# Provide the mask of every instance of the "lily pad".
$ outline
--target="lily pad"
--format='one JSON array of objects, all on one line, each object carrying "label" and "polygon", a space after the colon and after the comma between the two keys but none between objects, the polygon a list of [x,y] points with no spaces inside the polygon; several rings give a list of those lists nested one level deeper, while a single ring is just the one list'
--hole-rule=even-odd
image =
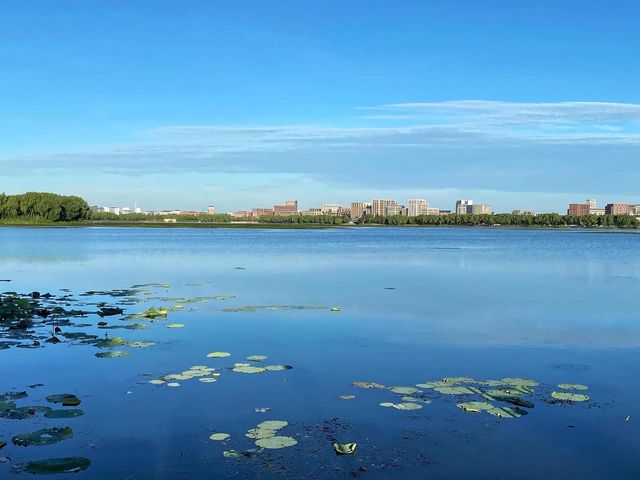
[{"label": "lily pad", "polygon": [[116,358],[125,357],[131,355],[130,352],[118,350],[113,350],[115,351],[99,352],[94,355],[98,358]]},{"label": "lily pad", "polygon": [[356,395],[348,394],[342,394],[338,395],[338,398],[345,400],[351,400],[356,398]]},{"label": "lily pad", "polygon": [[90,461],[88,458],[80,457],[66,457],[64,458],[55,458],[32,461],[28,462],[25,467],[26,471],[33,474],[49,474],[72,473],[78,472],[84,470],[90,466]]},{"label": "lily pad", "polygon": [[241,456],[243,455],[239,452],[235,450],[229,450],[223,452],[223,456],[226,458],[231,458],[235,459],[243,457]]},{"label": "lily pad", "polygon": [[489,414],[501,418],[517,418],[527,414],[527,412],[523,410],[516,408],[515,409],[507,407],[496,407],[485,411]]},{"label": "lily pad", "polygon": [[558,400],[572,402],[582,402],[587,401],[591,398],[588,395],[565,392],[561,392],[553,391],[551,395],[554,398]]},{"label": "lily pad", "polygon": [[262,355],[252,355],[246,357],[247,360],[255,362],[260,362],[265,360],[269,357]]},{"label": "lily pad", "polygon": [[235,366],[232,370],[239,373],[249,374],[262,373],[266,371],[266,369],[261,367],[247,366],[242,365],[238,366]]},{"label": "lily pad", "polygon": [[454,395],[462,395],[477,394],[481,393],[479,390],[472,387],[458,386],[443,386],[439,387],[435,387],[434,390],[438,392],[443,394]]},{"label": "lily pad", "polygon": [[161,379],[153,379],[149,381],[150,384],[157,385],[161,385],[166,383],[166,381]]},{"label": "lily pad", "polygon": [[359,388],[368,389],[382,389],[387,388],[383,385],[375,382],[370,382],[356,381],[351,384]]},{"label": "lily pad", "polygon": [[167,385],[165,386],[174,388],[182,386],[177,382],[170,382],[165,384]]},{"label": "lily pad", "polygon": [[256,439],[270,438],[271,437],[276,436],[276,430],[263,428],[253,428],[246,432],[245,436],[249,438]]},{"label": "lily pad", "polygon": [[183,328],[185,325],[181,323],[173,323],[166,325],[166,328],[175,329],[179,328]]},{"label": "lily pad", "polygon": [[214,352],[207,354],[208,359],[209,358],[221,358],[228,357],[232,354],[228,352]]},{"label": "lily pad", "polygon": [[514,386],[531,387],[535,387],[539,385],[538,381],[516,377],[508,377],[501,379],[501,382],[505,384]]},{"label": "lily pad", "polygon": [[12,442],[18,446],[43,446],[53,444],[73,437],[73,432],[71,427],[60,428],[55,427],[51,428],[38,430],[31,433],[17,435],[13,437]]},{"label": "lily pad", "polygon": [[62,406],[76,406],[80,405],[81,401],[75,394],[68,394],[56,394],[47,396],[46,399],[48,402],[56,404],[62,404]]},{"label": "lily pad", "polygon": [[355,453],[355,452],[357,445],[356,443],[349,443],[343,444],[333,443],[333,447],[336,454],[341,455],[349,455]]},{"label": "lily pad", "polygon": [[287,421],[275,420],[266,420],[268,421],[264,421],[257,425],[257,428],[274,430],[278,430],[288,426],[288,422]]},{"label": "lily pad", "polygon": [[200,378],[199,381],[203,383],[212,383],[217,382],[217,379],[215,378],[210,377],[206,377],[204,378]]},{"label": "lily pad", "polygon": [[390,390],[395,393],[406,395],[409,395],[414,393],[418,393],[420,391],[416,388],[412,387],[404,387],[397,386],[393,387],[390,387]]},{"label": "lily pad", "polygon": [[256,440],[256,445],[262,448],[269,449],[278,449],[290,447],[296,445],[298,442],[294,438],[286,436],[273,436],[275,437],[264,438]]},{"label": "lily pad", "polygon": [[64,410],[51,410],[45,413],[44,416],[51,419],[70,418],[76,417],[84,415],[84,411],[80,409],[70,409]]},{"label": "lily pad", "polygon": [[230,438],[230,435],[227,433],[215,433],[209,436],[210,439],[216,441],[224,441]]},{"label": "lily pad", "polygon": [[130,347],[135,348],[145,348],[150,347],[156,345],[154,342],[142,341],[136,341],[132,342],[127,342],[126,346]]},{"label": "lily pad", "polygon": [[558,385],[558,388],[570,390],[579,390],[581,391],[588,390],[588,386],[580,384],[570,384],[564,383]]},{"label": "lily pad", "polygon": [[472,401],[468,402],[458,403],[457,406],[467,412],[476,413],[478,412],[490,410],[495,406],[487,402]]}]

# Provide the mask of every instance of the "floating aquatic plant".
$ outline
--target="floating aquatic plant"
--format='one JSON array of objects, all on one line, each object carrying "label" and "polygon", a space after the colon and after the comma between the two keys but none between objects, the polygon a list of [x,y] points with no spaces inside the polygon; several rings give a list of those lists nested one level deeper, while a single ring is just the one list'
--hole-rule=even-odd
[{"label": "floating aquatic plant", "polygon": [[215,433],[211,435],[210,436],[209,438],[214,441],[224,441],[230,438],[230,435],[227,433]]},{"label": "floating aquatic plant", "polygon": [[52,427],[54,428],[42,429],[30,433],[17,435],[13,437],[12,442],[18,446],[41,446],[50,445],[73,437],[73,432],[70,426],[64,428]]},{"label": "floating aquatic plant", "polygon": [[81,400],[74,394],[63,393],[65,394],[56,394],[47,396],[46,399],[49,403],[60,404],[63,406],[77,406],[81,404]]},{"label": "floating aquatic plant", "polygon": [[336,454],[341,455],[349,455],[355,453],[355,452],[357,445],[356,443],[344,443],[346,444],[333,443],[333,447]]},{"label": "floating aquatic plant", "polygon": [[353,384],[351,385],[358,387],[358,388],[369,389],[382,389],[386,388],[384,385],[379,383],[373,382],[356,381],[351,383]]},{"label": "floating aquatic plant", "polygon": [[88,458],[80,457],[66,457],[62,458],[55,458],[32,461],[28,462],[24,467],[25,471],[32,474],[51,474],[74,473],[84,470],[90,466],[90,461]]},{"label": "floating aquatic plant", "polygon": [[125,357],[131,355],[130,352],[118,350],[114,350],[114,351],[103,352],[99,352],[94,355],[98,358],[116,358]]},{"label": "floating aquatic plant", "polygon": [[580,384],[570,384],[565,383],[557,385],[559,386],[557,387],[561,389],[572,390],[582,390],[580,391],[588,390],[588,386]]},{"label": "floating aquatic plant", "polygon": [[256,440],[256,445],[262,448],[269,449],[278,449],[290,447],[296,445],[298,442],[294,438],[286,436],[274,436]]},{"label": "floating aquatic plant", "polygon": [[227,352],[212,352],[206,355],[209,358],[222,358],[227,357],[231,355],[231,353]]},{"label": "floating aquatic plant", "polygon": [[589,396],[582,394],[573,393],[565,392],[561,392],[553,391],[551,394],[552,397],[558,400],[570,402],[582,402],[587,401],[591,398]]}]

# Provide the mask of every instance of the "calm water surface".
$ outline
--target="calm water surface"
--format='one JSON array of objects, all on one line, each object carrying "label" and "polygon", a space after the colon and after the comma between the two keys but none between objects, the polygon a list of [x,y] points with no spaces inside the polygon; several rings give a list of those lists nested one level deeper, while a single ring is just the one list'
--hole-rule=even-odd
[{"label": "calm water surface", "polygon": [[[43,398],[53,393],[73,392],[81,398],[84,417],[53,420],[39,416],[24,420],[0,419],[0,440],[10,442],[0,453],[11,461],[0,464],[0,478],[11,478],[17,465],[30,460],[69,456],[89,457],[92,465],[83,472],[57,478],[118,479],[310,478],[497,479],[632,479],[640,477],[640,308],[640,237],[636,234],[495,229],[381,228],[305,230],[80,228],[0,228],[0,279],[0,289],[26,293],[34,290],[60,295],[65,288],[83,302],[117,304],[118,297],[80,297],[81,292],[127,288],[135,284],[166,282],[172,287],[138,295],[144,302],[124,306],[126,315],[171,303],[146,298],[236,295],[228,299],[193,303],[142,330],[108,330],[109,335],[157,343],[150,348],[125,348],[132,356],[108,359],[96,358],[97,347],[68,341],[35,349],[0,349],[0,392],[26,389],[30,396],[19,405],[47,405]],[[389,390],[363,390],[350,385],[354,381],[374,381],[389,386],[409,386],[450,376],[466,376],[484,380],[519,376],[541,382],[531,398],[536,406],[521,418],[500,419],[485,413],[468,414],[455,406],[465,398],[423,390],[432,402],[413,412],[379,407],[380,402],[403,402]],[[238,459],[224,458],[223,451],[256,448],[244,432],[269,418],[290,422],[281,434],[294,437],[299,444],[280,450],[266,450]],[[52,426],[72,426],[75,437],[50,446],[16,447],[10,441],[14,435]],[[178,389],[147,384],[150,379],[188,369],[192,364],[221,368],[218,382],[183,381]],[[265,363],[293,365],[293,370],[249,375],[225,369],[255,353],[270,357]],[[590,401],[568,405],[547,403],[558,382],[588,384]],[[248,305],[316,305],[341,308],[338,313],[325,309],[263,309],[235,312],[223,310]],[[104,335],[94,314],[63,330]],[[355,455],[335,456],[332,441],[359,443]],[[208,440],[213,432],[228,432],[232,438],[224,443]],[[114,327],[132,323],[117,316],[105,318]],[[231,352],[227,359],[206,358],[213,351]],[[167,323],[184,323],[184,329],[166,329]],[[270,407],[269,413],[255,413],[255,407]],[[339,399],[340,394],[357,395],[353,400]]]}]

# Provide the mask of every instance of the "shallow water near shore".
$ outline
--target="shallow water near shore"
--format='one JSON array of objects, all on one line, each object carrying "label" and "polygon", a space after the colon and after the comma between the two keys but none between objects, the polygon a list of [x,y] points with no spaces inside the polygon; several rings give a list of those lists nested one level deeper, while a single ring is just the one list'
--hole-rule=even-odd
[{"label": "shallow water near shore", "polygon": [[[71,418],[48,418],[38,413],[23,419],[0,418],[0,459],[0,477],[18,478],[28,461],[65,457],[85,457],[91,464],[82,472],[53,477],[103,479],[273,478],[534,479],[546,478],[631,479],[640,475],[640,395],[639,235],[573,230],[453,229],[368,228],[309,230],[88,228],[9,228],[0,228],[0,280],[0,291],[51,293],[67,311],[75,307],[90,312],[85,316],[59,316],[61,333],[35,323],[24,334],[0,326],[7,348],[0,350],[0,393],[26,391],[28,396],[15,400],[16,406],[56,406],[45,399],[51,394],[71,393],[80,398],[83,415]],[[490,387],[480,382],[517,377],[540,383],[520,396],[535,405],[513,419],[463,410],[458,403],[487,399],[474,394],[450,394],[417,385],[447,377],[470,377],[461,384],[486,392]],[[261,449],[245,433],[267,419],[289,422],[278,434],[293,438],[298,443],[282,449]],[[43,429],[70,426],[74,436],[49,445],[14,446],[13,437]],[[551,394],[562,384],[585,385],[588,401],[557,402]],[[215,381],[201,383],[199,376],[175,380],[165,376],[190,371],[194,365],[215,369]],[[332,443],[358,443],[354,454],[336,455]],[[100,303],[124,309],[122,314],[99,317]],[[272,364],[294,368],[243,373],[236,363],[260,370]],[[415,403],[421,407],[409,410],[380,407],[384,403]],[[151,318],[139,314],[150,308],[167,308],[166,316]],[[116,347],[96,345],[106,336],[126,342]],[[96,353],[127,351],[127,357],[99,358]],[[388,389],[398,385],[420,390],[406,395]],[[352,382],[375,382],[387,388],[360,388]],[[97,335],[97,339],[84,342],[68,334]],[[227,440],[210,440],[213,433],[229,433]],[[496,406],[515,410],[514,404],[492,401]],[[213,352],[229,352],[229,356],[206,356]],[[253,354],[269,358],[247,361]],[[131,342],[154,343],[141,348]],[[46,343],[53,334],[60,343]],[[144,324],[144,329],[119,328]]]}]

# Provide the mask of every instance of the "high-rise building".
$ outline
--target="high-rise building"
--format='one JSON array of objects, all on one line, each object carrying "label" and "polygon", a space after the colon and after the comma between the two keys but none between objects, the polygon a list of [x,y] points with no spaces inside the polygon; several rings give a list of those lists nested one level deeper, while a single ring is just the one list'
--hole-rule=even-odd
[{"label": "high-rise building", "polygon": [[215,207],[210,205],[210,206],[207,207],[207,214],[210,215],[214,215],[215,213]]},{"label": "high-rise building", "polygon": [[351,205],[351,215],[350,215],[353,220],[356,220],[363,217],[365,209],[365,207],[364,203],[360,202],[352,202]]},{"label": "high-rise building", "polygon": [[410,199],[408,202],[408,216],[413,217],[421,215],[427,215],[428,213],[429,205],[426,200],[422,199]]},{"label": "high-rise building", "polygon": [[605,206],[605,213],[608,215],[623,215],[631,213],[631,205],[629,204],[616,203],[612,203]]},{"label": "high-rise building", "polygon": [[473,200],[458,200],[456,203],[455,213],[460,215],[464,214],[468,214],[472,213]]},{"label": "high-rise building", "polygon": [[385,208],[388,206],[395,205],[397,204],[395,200],[391,200],[373,199],[371,205],[371,214],[378,216],[385,216]]},{"label": "high-rise building", "polygon": [[487,204],[473,204],[475,205],[471,205],[471,213],[477,215],[481,214],[485,214],[489,215],[492,214],[492,210],[491,205]]}]

